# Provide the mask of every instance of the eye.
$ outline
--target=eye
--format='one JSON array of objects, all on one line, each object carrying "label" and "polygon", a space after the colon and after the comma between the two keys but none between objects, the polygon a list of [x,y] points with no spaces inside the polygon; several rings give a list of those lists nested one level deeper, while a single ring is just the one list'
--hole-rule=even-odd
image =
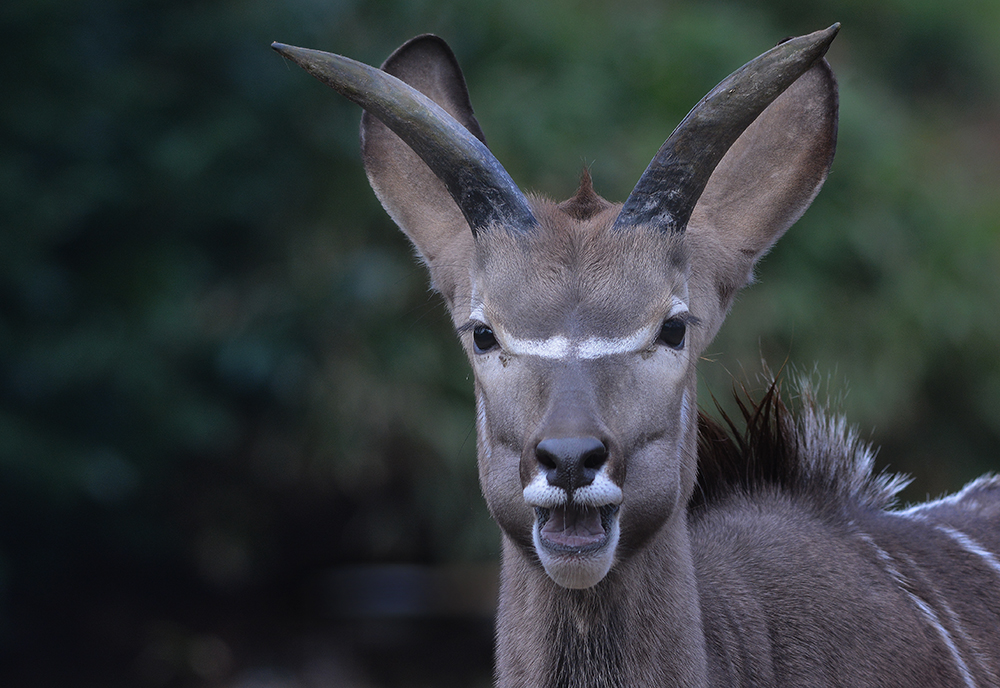
[{"label": "eye", "polygon": [[663,323],[657,341],[674,350],[681,350],[684,346],[686,331],[686,324],[684,320],[680,318],[670,318]]},{"label": "eye", "polygon": [[492,329],[485,325],[479,323],[473,330],[473,335],[474,351],[479,354],[488,352],[499,345]]}]

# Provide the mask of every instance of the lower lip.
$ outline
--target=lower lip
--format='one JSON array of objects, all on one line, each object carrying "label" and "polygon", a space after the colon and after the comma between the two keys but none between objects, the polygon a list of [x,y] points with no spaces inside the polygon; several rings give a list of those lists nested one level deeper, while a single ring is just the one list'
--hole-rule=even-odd
[{"label": "lower lip", "polygon": [[619,505],[607,505],[599,507],[602,527],[604,531],[603,537],[583,545],[574,545],[555,542],[545,537],[541,530],[551,516],[551,510],[541,507],[535,507],[536,519],[536,526],[539,536],[538,541],[548,551],[554,554],[565,555],[580,555],[595,552],[602,549],[608,544],[612,527],[613,521],[619,510]]}]

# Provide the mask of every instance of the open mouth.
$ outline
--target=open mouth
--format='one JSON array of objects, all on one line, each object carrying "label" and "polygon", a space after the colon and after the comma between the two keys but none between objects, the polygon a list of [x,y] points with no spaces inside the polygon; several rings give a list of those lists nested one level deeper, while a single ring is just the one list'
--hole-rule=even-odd
[{"label": "open mouth", "polygon": [[550,508],[535,507],[539,540],[545,548],[557,553],[583,553],[598,550],[607,544],[612,527],[612,520],[619,509],[619,505],[611,504],[598,507],[571,503]]}]

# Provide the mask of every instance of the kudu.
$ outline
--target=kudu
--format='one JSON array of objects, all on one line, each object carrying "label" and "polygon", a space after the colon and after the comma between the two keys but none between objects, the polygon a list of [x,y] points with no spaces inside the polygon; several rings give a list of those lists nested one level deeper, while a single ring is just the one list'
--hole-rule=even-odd
[{"label": "kudu", "polygon": [[724,431],[696,411],[696,363],[760,256],[803,214],[827,176],[835,148],[838,100],[835,80],[824,56],[839,26],[781,43],[728,77],[694,108],[666,141],[622,206],[598,197],[586,172],[576,195],[560,204],[522,193],[486,147],[455,57],[441,39],[421,35],[398,49],[379,70],[327,53],[274,44],[276,50],[366,109],[361,129],[364,166],[379,200],[413,243],[450,311],[474,371],[480,480],[490,512],[502,529],[502,573],[497,628],[496,679],[499,686],[1000,686],[1000,479],[980,478],[955,495],[900,511],[892,506],[903,479],[872,475],[872,452],[841,422],[810,403],[794,418],[771,389],[758,407],[745,407],[746,435]]}]

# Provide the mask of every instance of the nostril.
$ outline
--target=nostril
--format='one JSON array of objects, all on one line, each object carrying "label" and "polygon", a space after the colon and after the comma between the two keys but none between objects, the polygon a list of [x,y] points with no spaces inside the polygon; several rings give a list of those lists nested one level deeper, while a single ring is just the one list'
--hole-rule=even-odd
[{"label": "nostril", "polygon": [[549,484],[571,491],[577,488],[591,484],[595,478],[597,471],[608,459],[608,449],[602,441],[594,437],[571,437],[569,438],[550,438],[540,441],[536,446],[536,458],[539,464],[545,471]]},{"label": "nostril", "polygon": [[554,456],[546,450],[540,448],[536,450],[536,457],[539,464],[544,468],[549,470],[553,470],[557,469],[557,462]]},{"label": "nostril", "polygon": [[586,468],[595,470],[600,468],[603,465],[607,458],[608,454],[606,446],[601,442],[599,447],[595,447],[584,456],[583,466]]}]

